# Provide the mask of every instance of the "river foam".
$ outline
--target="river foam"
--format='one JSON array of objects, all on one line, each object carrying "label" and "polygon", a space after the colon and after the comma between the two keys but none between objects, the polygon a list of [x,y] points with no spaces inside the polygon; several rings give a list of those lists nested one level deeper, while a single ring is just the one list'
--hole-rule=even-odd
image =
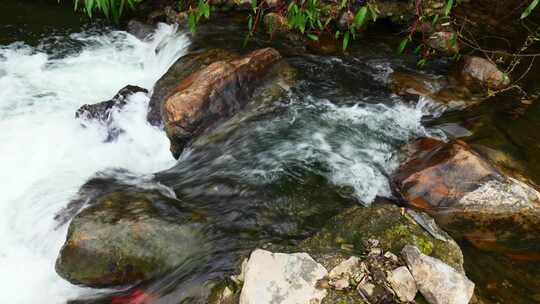
[{"label": "river foam", "polygon": [[177,58],[186,52],[189,40],[172,26],[160,25],[152,38],[143,42],[124,32],[114,30],[99,34],[87,33],[72,35],[71,39],[82,46],[81,50],[64,56],[57,55],[56,46],[51,44],[33,48],[20,43],[0,47],[0,278],[0,303],[24,304],[29,303],[65,303],[67,299],[85,293],[85,289],[73,286],[58,277],[54,270],[55,259],[64,240],[67,227],[56,228],[54,215],[66,205],[86,179],[96,172],[111,167],[125,168],[138,174],[149,174],[170,167],[174,162],[168,150],[168,140],[162,131],[151,126],[146,121],[148,97],[142,94],[134,95],[129,105],[116,115],[115,120],[124,131],[114,143],[104,143],[108,132],[98,125],[82,126],[73,115],[80,105],[109,99],[122,87],[128,84],[138,85],[149,89]]}]

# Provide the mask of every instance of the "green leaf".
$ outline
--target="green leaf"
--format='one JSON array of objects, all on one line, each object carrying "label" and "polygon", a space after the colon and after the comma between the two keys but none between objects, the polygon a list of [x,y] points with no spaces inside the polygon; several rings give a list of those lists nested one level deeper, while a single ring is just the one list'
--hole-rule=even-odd
[{"label": "green leaf", "polygon": [[342,44],[343,50],[346,50],[348,46],[350,37],[350,32],[348,31],[346,32],[345,33],[343,37],[343,46]]},{"label": "green leaf", "polygon": [[[447,4],[445,10],[445,16],[448,16],[450,13],[454,4],[454,0],[447,0]],[[539,0],[535,0],[537,1]]]},{"label": "green leaf", "polygon": [[192,34],[195,34],[196,30],[196,17],[194,13],[190,13],[188,17],[188,26]]},{"label": "green leaf", "polygon": [[377,20],[379,12],[377,7],[370,3],[368,3],[367,6],[369,10],[373,23],[374,22]]},{"label": "green leaf", "polygon": [[439,14],[436,14],[433,19],[432,23],[432,27],[433,25],[434,27],[439,19]]},{"label": "green leaf", "polygon": [[319,37],[313,34],[307,34],[307,37],[312,40],[314,41],[318,41],[319,39]]},{"label": "green leaf", "polygon": [[[250,30],[251,32],[253,24],[253,19],[252,15],[249,15],[248,20],[248,30]],[[271,22],[270,24],[272,24]]]},{"label": "green leaf", "polygon": [[520,18],[523,19],[527,18],[529,16],[539,3],[540,0],[533,0],[525,10],[522,14]]},{"label": "green leaf", "polygon": [[398,48],[398,53],[401,54],[402,54],[410,40],[410,37],[407,37],[403,39],[400,44]]},{"label": "green leaf", "polygon": [[338,39],[340,37],[341,33],[339,30],[335,32],[335,39]]},{"label": "green leaf", "polygon": [[422,58],[424,59],[422,59],[417,62],[417,66],[420,68],[424,66],[425,66],[426,62],[427,63],[426,59]]},{"label": "green leaf", "polygon": [[359,9],[353,19],[352,26],[354,28],[358,28],[362,26],[365,21],[365,18],[368,10],[366,6],[363,6],[363,7]]},{"label": "green leaf", "polygon": [[257,0],[252,0],[251,3],[251,7],[254,13],[256,12],[257,8]]}]

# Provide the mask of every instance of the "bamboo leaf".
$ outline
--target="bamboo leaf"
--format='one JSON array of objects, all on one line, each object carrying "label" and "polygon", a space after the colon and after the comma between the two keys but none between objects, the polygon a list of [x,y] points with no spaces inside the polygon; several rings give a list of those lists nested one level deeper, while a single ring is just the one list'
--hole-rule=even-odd
[{"label": "bamboo leaf", "polygon": [[345,33],[343,37],[343,46],[342,44],[343,50],[346,50],[348,46],[350,37],[350,32],[348,31],[346,32]]},{"label": "bamboo leaf", "polygon": [[400,44],[398,48],[398,53],[401,54],[403,53],[406,47],[409,42],[410,38],[408,37],[407,37],[403,39]]},{"label": "bamboo leaf", "polygon": [[366,6],[363,6],[363,7],[359,9],[353,19],[353,24],[352,22],[353,28],[358,28],[362,26],[365,21],[367,13],[368,10]]},{"label": "bamboo leaf", "polygon": [[540,0],[533,0],[525,10],[522,14],[520,18],[523,19],[527,18],[537,6],[539,4]]},{"label": "bamboo leaf", "polygon": [[[445,16],[448,16],[450,13],[454,4],[454,0],[447,0],[447,4],[445,10]],[[535,0],[537,1],[539,0]]]}]

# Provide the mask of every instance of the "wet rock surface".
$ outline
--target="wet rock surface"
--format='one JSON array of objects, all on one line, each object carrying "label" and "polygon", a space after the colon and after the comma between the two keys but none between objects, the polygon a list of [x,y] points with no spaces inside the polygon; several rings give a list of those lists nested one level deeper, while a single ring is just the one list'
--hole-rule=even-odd
[{"label": "wet rock surface", "polygon": [[432,139],[420,139],[412,144],[412,153],[408,161],[401,166],[394,176],[394,181],[406,204],[432,214],[440,225],[454,235],[464,237],[480,248],[504,252],[510,254],[536,256],[538,251],[537,243],[538,227],[540,220],[539,194],[534,188],[510,177],[505,176],[462,141],[453,141],[446,143]]},{"label": "wet rock surface", "polygon": [[127,32],[131,34],[137,38],[141,40],[144,40],[150,38],[153,34],[155,30],[155,27],[149,24],[133,19],[128,22],[127,27]]},{"label": "wet rock surface", "polygon": [[118,92],[112,99],[94,104],[85,104],[78,109],[75,114],[76,118],[80,119],[84,122],[86,120],[98,122],[108,127],[109,134],[107,140],[108,141],[114,140],[122,131],[113,125],[113,112],[118,111],[125,107],[129,101],[130,96],[137,93],[147,94],[149,90],[133,85],[127,85]]},{"label": "wet rock surface", "polygon": [[114,192],[98,198],[96,202],[82,211],[71,221],[65,243],[60,252],[56,265],[57,273],[70,282],[92,287],[108,287],[132,284],[166,272],[208,246],[200,231],[200,226],[179,203],[157,193],[136,193]]},{"label": "wet rock surface", "polygon": [[178,83],[192,74],[216,61],[225,60],[230,60],[238,57],[239,55],[231,51],[217,48],[210,48],[188,53],[177,60],[157,82],[154,87],[149,104],[149,111],[147,115],[147,118],[150,123],[157,126],[163,123],[162,119],[161,108],[165,100],[175,89]]},{"label": "wet rock surface", "polygon": [[455,79],[446,77],[438,77],[420,74],[413,74],[396,72],[391,75],[391,80],[390,85],[394,93],[407,99],[416,102],[421,102],[428,103],[427,106],[431,107],[432,112],[443,112],[447,110],[462,110],[478,104],[484,100],[485,96],[474,94],[466,87],[458,84]]},{"label": "wet rock surface", "polygon": [[162,106],[162,111],[166,133],[171,141],[171,151],[174,157],[178,157],[188,142],[219,122],[230,117],[242,109],[248,102],[252,94],[271,68],[279,62],[281,56],[275,49],[267,48],[255,51],[240,59],[229,61],[218,61],[191,75],[180,82],[173,93],[167,98]]}]

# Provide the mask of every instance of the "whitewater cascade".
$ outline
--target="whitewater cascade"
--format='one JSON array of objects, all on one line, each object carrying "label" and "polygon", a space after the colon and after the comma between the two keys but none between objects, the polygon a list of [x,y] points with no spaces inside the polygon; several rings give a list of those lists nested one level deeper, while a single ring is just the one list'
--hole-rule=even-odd
[{"label": "whitewater cascade", "polygon": [[142,175],[170,167],[174,162],[168,150],[168,141],[164,133],[146,122],[147,97],[142,94],[134,95],[131,103],[120,113],[116,113],[116,122],[126,131],[114,142],[105,144],[106,130],[97,124],[84,128],[73,114],[83,104],[94,103],[109,99],[123,86],[130,84],[151,89],[153,85],[175,60],[186,53],[189,40],[184,34],[178,33],[176,27],[162,24],[148,41],[141,41],[126,32],[112,31],[98,34],[91,32],[71,35],[71,39],[84,45],[81,51],[64,56],[54,53],[64,51],[51,44],[34,48],[18,43],[0,47],[0,156],[0,241],[0,302],[17,304],[36,303],[65,303],[68,298],[85,293],[84,289],[73,286],[56,275],[54,265],[59,250],[64,240],[67,226],[56,229],[55,214],[65,206],[85,181],[95,172],[112,167],[124,168]]}]

